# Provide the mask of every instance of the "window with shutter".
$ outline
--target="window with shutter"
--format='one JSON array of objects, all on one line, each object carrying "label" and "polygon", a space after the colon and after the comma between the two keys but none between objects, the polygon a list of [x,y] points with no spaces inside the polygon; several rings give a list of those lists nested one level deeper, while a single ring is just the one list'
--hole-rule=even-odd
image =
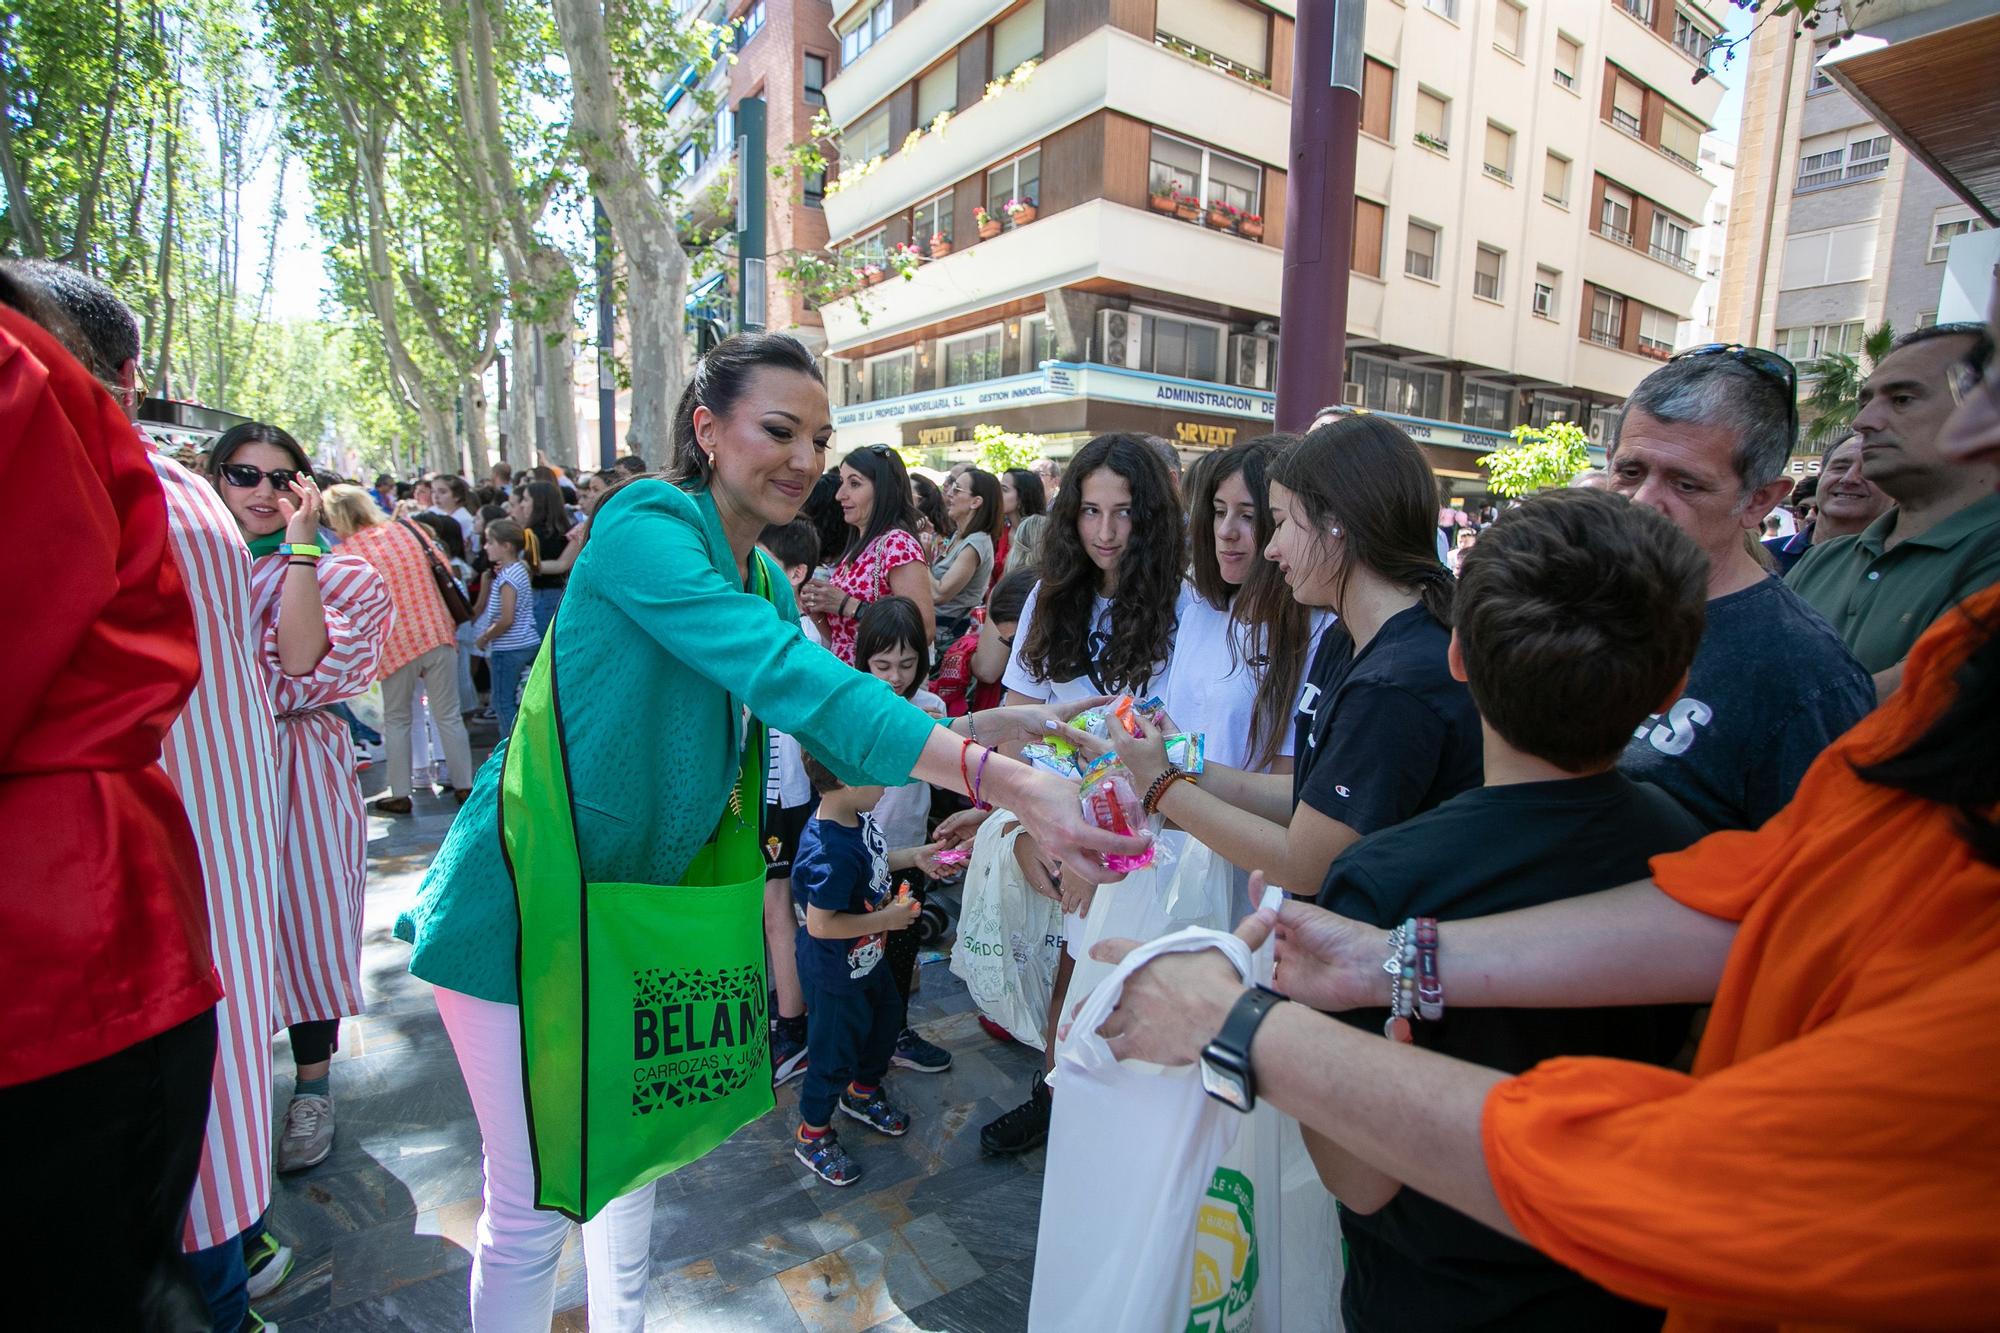
[{"label": "window with shutter", "polygon": [[1501,297],[1502,273],[1504,254],[1501,250],[1482,244],[1477,247],[1476,253],[1474,279],[1474,294],[1488,300],[1499,301]]},{"label": "window with shutter", "polygon": [[1393,101],[1394,71],[1392,67],[1371,57],[1364,57],[1360,129],[1364,132],[1385,140],[1391,138],[1391,113]]},{"label": "window with shutter", "polygon": [[1430,281],[1437,281],[1438,228],[1412,220],[1408,225],[1408,236],[1406,254],[1406,274]]},{"label": "window with shutter", "polygon": [[1620,244],[1630,246],[1634,242],[1631,231],[1633,204],[1633,196],[1625,190],[1606,183],[1599,223],[1600,233]]},{"label": "window with shutter", "polygon": [[1544,188],[1544,197],[1551,202],[1567,206],[1569,197],[1571,162],[1566,158],[1552,151],[1546,157]]},{"label": "window with shutter", "polygon": [[1449,146],[1449,100],[1427,90],[1420,89],[1417,95],[1416,112],[1416,136],[1419,143],[1441,150],[1447,150]]},{"label": "window with shutter", "polygon": [[1575,40],[1559,34],[1556,39],[1553,75],[1556,84],[1572,91],[1576,90],[1581,60],[1581,47]]},{"label": "window with shutter", "polygon": [[1513,132],[1489,121],[1487,125],[1484,164],[1485,174],[1501,181],[1511,183],[1515,136]]},{"label": "window with shutter", "polygon": [[1521,7],[1510,0],[1496,0],[1496,16],[1494,45],[1505,53],[1518,56],[1522,48],[1522,36],[1524,17]]},{"label": "window with shutter", "polygon": [[956,61],[948,59],[918,80],[916,94],[915,127],[927,131],[939,115],[955,109],[957,96],[957,74]]},{"label": "window with shutter", "polygon": [[1614,76],[1612,124],[1634,138],[1642,137],[1644,94],[1641,86],[1621,76]]},{"label": "window with shutter", "polygon": [[1386,211],[1383,205],[1357,196],[1354,207],[1354,231],[1351,258],[1351,271],[1377,278],[1382,277],[1382,254]]},{"label": "window with shutter", "polygon": [[992,40],[992,78],[1004,77],[1026,61],[1039,58],[1044,48],[1044,0],[1030,0],[1027,4],[994,25]]},{"label": "window with shutter", "polygon": [[1263,8],[1230,0],[1159,0],[1155,22],[1157,34],[1182,41],[1260,75],[1269,74],[1269,15]]},{"label": "window with shutter", "polygon": [[1532,305],[1533,315],[1553,320],[1557,315],[1558,293],[1560,276],[1558,272],[1544,266],[1537,266]]},{"label": "window with shutter", "polygon": [[1699,170],[1701,128],[1670,112],[1663,115],[1660,148],[1668,155],[1691,170]]}]

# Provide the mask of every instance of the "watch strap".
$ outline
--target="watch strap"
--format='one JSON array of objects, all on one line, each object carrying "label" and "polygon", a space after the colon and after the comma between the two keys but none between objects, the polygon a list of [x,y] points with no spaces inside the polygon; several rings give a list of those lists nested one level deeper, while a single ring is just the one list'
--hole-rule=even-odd
[{"label": "watch strap", "polygon": [[1204,1063],[1216,1055],[1233,1067],[1230,1071],[1232,1077],[1240,1081],[1243,1098],[1241,1105],[1230,1102],[1237,1109],[1246,1111],[1255,1105],[1256,1084],[1251,1062],[1250,1051],[1257,1029],[1272,1010],[1286,998],[1268,987],[1258,984],[1244,990],[1232,1006],[1220,1030],[1203,1052]]}]

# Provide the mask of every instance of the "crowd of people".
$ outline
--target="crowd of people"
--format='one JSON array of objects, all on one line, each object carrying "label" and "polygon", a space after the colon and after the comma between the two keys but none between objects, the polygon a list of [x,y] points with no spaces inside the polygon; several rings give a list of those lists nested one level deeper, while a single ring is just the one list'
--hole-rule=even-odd
[{"label": "crowd of people", "polygon": [[[48,591],[0,709],[0,824],[23,850],[0,930],[0,1120],[23,1210],[112,1251],[97,1288],[119,1327],[250,1329],[292,1255],[263,1224],[273,1173],[309,1169],[330,1154],[339,1020],[360,1012],[367,698],[379,693],[387,816],[411,814],[427,771],[455,819],[397,933],[435,998],[478,1116],[486,1181],[469,1285],[475,1329],[547,1329],[562,1244],[580,1219],[593,1327],[642,1325],[655,1178],[768,1109],[773,1087],[801,1080],[790,1154],[827,1187],[866,1178],[869,1135],[911,1130],[893,1080],[953,1065],[909,1020],[920,938],[943,938],[961,881],[1060,905],[1040,1022],[988,1015],[988,1032],[1043,1052],[1021,1104],[978,1129],[984,1151],[1017,1154],[1064,1134],[1066,1097],[1049,1078],[1083,993],[1144,940],[1103,938],[1089,918],[1134,889],[1110,868],[1168,838],[1227,865],[1245,943],[1277,942],[1274,987],[1254,988],[1214,949],[1158,956],[1131,973],[1101,1035],[1121,1058],[1203,1067],[1180,1091],[1242,1112],[1263,1098],[1294,1119],[1339,1221],[1346,1328],[1976,1325],[1995,1291],[1994,1154],[2000,775],[1993,766],[2000,569],[2000,388],[1991,329],[1951,324],[1908,335],[1872,370],[1852,432],[1795,488],[1796,372],[1774,353],[1731,345],[1682,352],[1635,389],[1606,465],[1523,501],[1444,501],[1423,451],[1389,419],[1329,409],[1302,435],[1272,434],[1186,458],[1165,439],[1113,432],[1029,468],[925,474],[882,445],[832,455],[831,406],[812,355],[783,334],[738,335],[700,360],[678,412],[669,466],[342,481],[277,424],[244,424],[181,462],[136,430],[138,326],[111,290],[57,264],[0,264],[0,403],[9,448],[46,478],[19,514]],[[633,1098],[668,1149],[564,1182],[566,1156],[620,1159],[639,1123],[572,1115],[565,1083],[597,1030],[570,985],[601,929],[546,894],[553,881],[623,893],[660,940],[655,978],[753,976],[755,1041],[721,1015],[706,1047],[754,1052],[755,1074],[645,1075]],[[1037,758],[1051,736],[1127,774],[1149,826],[1110,832],[1085,817],[1074,780]],[[287,1031],[294,1089],[274,1143],[272,1037]],[[1066,724],[1123,696],[1152,701],[1098,735]],[[29,1289],[30,1321],[56,1318],[67,1293]],[[482,691],[499,740],[474,768]]]}]

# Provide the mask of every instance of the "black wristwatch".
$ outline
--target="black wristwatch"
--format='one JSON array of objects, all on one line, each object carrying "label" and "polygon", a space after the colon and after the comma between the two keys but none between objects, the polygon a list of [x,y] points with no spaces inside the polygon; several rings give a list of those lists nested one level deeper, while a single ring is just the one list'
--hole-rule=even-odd
[{"label": "black wristwatch", "polygon": [[1255,1032],[1269,1012],[1286,998],[1267,987],[1258,985],[1244,991],[1234,1004],[1218,1034],[1202,1051],[1200,1066],[1203,1087],[1208,1094],[1239,1112],[1248,1113],[1256,1103],[1256,1085],[1249,1055]]}]

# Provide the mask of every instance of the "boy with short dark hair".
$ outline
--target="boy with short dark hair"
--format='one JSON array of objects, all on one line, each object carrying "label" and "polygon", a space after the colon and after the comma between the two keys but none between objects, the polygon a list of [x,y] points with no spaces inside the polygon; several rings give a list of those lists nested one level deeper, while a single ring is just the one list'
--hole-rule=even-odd
[{"label": "boy with short dark hair", "polygon": [[891,898],[890,871],[917,865],[921,849],[888,850],[868,814],[884,791],[881,786],[849,787],[807,751],[802,762],[819,796],[818,810],[802,832],[792,870],[792,892],[797,921],[796,959],[806,995],[809,1057],[800,1096],[801,1122],[795,1137],[795,1156],[828,1184],[845,1187],[862,1174],[841,1145],[830,1121],[835,1109],[881,1133],[898,1138],[909,1130],[909,1114],[889,1104],[882,1086],[902,1028],[903,1008],[896,984],[885,964],[886,932],[907,929],[917,920],[921,905],[905,890]]},{"label": "boy with short dark hair", "polygon": [[[767,860],[764,918],[774,994],[771,1047],[773,1085],[778,1086],[803,1073],[808,1059],[806,1012],[795,960],[795,933],[791,877],[800,837],[813,808],[813,789],[801,762],[801,748],[795,737],[773,730],[763,813],[764,848]],[[758,543],[784,570],[795,597],[820,559],[820,540],[812,521],[801,518],[787,524],[766,526]],[[822,643],[813,620],[804,616],[798,621],[803,635],[815,643]]]},{"label": "boy with short dark hair", "polygon": [[[1692,541],[1663,516],[1606,491],[1578,489],[1539,494],[1504,514],[1463,557],[1449,661],[1480,710],[1484,736],[1484,785],[1355,844],[1332,864],[1318,901],[1332,911],[1395,928],[1413,918],[1471,918],[1600,891],[1645,878],[1651,856],[1681,849],[1703,836],[1703,826],[1662,791],[1624,776],[1615,767],[1635,727],[1679,694],[1703,630],[1708,562]],[[1307,1130],[1306,1138],[1326,1185],[1337,1195],[1349,1259],[1341,1304],[1349,1330],[1512,1328],[1658,1329],[1662,1312],[1625,1301],[1528,1248],[1389,1178]],[[1450,958],[1438,959],[1446,1007],[1437,1019],[1404,1024],[1417,1044],[1513,1074],[1557,1056],[1606,1056],[1666,1064],[1683,1046],[1693,1011],[1683,1005],[1589,1009],[1450,1009]],[[1389,1009],[1342,1016],[1382,1032]]]}]

